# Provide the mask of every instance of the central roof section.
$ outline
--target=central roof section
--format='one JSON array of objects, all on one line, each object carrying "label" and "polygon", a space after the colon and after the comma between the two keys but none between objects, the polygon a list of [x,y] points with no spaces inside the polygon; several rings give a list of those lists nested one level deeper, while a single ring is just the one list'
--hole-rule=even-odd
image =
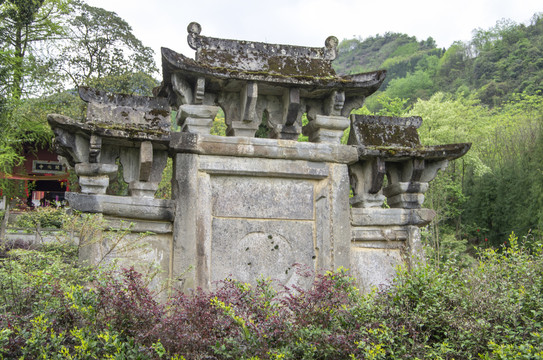
[{"label": "central roof section", "polygon": [[[271,138],[296,139],[301,131],[301,115],[306,112],[310,121],[315,120],[317,115],[347,117],[353,108],[361,107],[365,98],[375,92],[384,80],[386,74],[384,70],[345,76],[338,76],[332,68],[332,61],[336,58],[338,41],[336,37],[331,36],[326,39],[324,47],[319,48],[214,38],[201,35],[201,26],[194,22],[188,25],[188,44],[197,52],[194,60],[169,49],[162,47],[163,84],[156,90],[155,95],[168,97],[173,107],[184,107],[185,113],[178,121],[189,133],[191,125],[186,123],[185,118],[196,119],[195,111],[201,113],[205,108],[187,108],[187,105],[221,106],[224,110],[228,127],[227,135],[253,137],[266,112]],[[192,126],[193,131],[200,131]]]}]

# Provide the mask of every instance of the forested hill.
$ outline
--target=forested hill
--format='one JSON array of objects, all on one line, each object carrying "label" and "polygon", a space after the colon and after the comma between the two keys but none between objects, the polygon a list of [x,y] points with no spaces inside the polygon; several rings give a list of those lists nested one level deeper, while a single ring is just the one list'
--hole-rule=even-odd
[{"label": "forested hill", "polygon": [[472,39],[468,42],[456,42],[447,49],[437,48],[433,37],[419,42],[415,37],[397,33],[388,33],[361,39],[342,40],[338,48],[338,58],[333,62],[337,73],[349,74],[383,69],[387,69],[387,78],[381,89],[388,97],[409,99],[413,102],[418,98],[427,99],[436,92],[472,94],[484,104],[491,106],[499,105],[510,99],[511,94],[525,92],[532,95],[543,88],[543,13],[533,15],[530,25],[519,24],[506,20],[499,21],[493,28],[474,30]]}]

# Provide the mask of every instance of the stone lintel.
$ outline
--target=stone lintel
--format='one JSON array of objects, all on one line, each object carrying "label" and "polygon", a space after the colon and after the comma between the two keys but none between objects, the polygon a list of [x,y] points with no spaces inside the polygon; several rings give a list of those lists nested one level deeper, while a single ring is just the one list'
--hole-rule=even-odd
[{"label": "stone lintel", "polygon": [[354,163],[359,159],[356,147],[338,144],[314,143],[298,142],[290,140],[264,139],[258,138],[207,136],[195,134],[183,133],[172,133],[172,139],[170,143],[170,148],[172,152],[201,154],[202,155],[219,155],[239,157],[256,157],[276,159],[301,160],[305,160],[319,162],[330,162],[346,164]]},{"label": "stone lintel", "polygon": [[[153,142],[156,149],[167,149],[166,145],[170,140],[170,133],[169,129],[165,129],[143,128],[136,125],[127,123],[120,126],[117,124],[112,124],[98,123],[90,121],[82,123],[63,115],[53,114],[48,114],[47,119],[57,138],[64,131],[88,139],[94,134],[102,137],[102,143],[112,143],[121,146],[135,147],[139,142],[148,140]],[[79,158],[79,162],[88,160]],[[58,145],[65,145],[61,143]]]},{"label": "stone lintel", "polygon": [[153,221],[138,219],[128,218],[124,218],[107,216],[103,218],[105,218],[107,226],[107,230],[129,230],[130,232],[139,233],[151,232],[157,234],[171,234],[173,230],[173,226],[172,222],[168,221]]},{"label": "stone lintel", "polygon": [[101,195],[95,195],[67,192],[66,198],[73,209],[84,212],[97,213],[102,213],[106,215],[137,219],[173,221],[175,208],[173,200],[166,200],[150,198],[142,198],[122,196]]},{"label": "stone lintel", "polygon": [[435,211],[426,208],[414,209],[410,209],[392,208],[388,209],[384,208],[351,208],[351,226],[358,226],[402,226],[407,225],[424,226],[430,223],[435,216]]},{"label": "stone lintel", "polygon": [[199,170],[204,171],[209,174],[220,175],[254,176],[259,177],[277,177],[288,178],[311,179],[323,179],[329,176],[329,168],[323,162],[313,162],[301,160],[293,160],[253,158],[249,158],[218,156],[199,156]]}]

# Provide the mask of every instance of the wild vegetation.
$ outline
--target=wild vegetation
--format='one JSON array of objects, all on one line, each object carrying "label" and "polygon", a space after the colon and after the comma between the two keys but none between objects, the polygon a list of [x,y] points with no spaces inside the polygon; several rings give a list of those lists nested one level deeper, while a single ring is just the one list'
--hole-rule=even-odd
[{"label": "wild vegetation", "polygon": [[[512,234],[503,247],[481,249],[474,265],[460,271],[455,258],[438,264],[431,262],[410,271],[400,268],[392,287],[377,289],[369,295],[361,295],[344,269],[318,275],[310,289],[279,287],[270,279],[262,279],[254,286],[229,279],[219,282],[211,293],[198,290],[185,294],[172,291],[168,301],[160,303],[146,286],[148,279],[132,269],[117,271],[112,267],[92,268],[77,263],[77,246],[50,244],[32,248],[23,243],[2,244],[0,251],[0,358],[13,359],[273,359],[543,359],[542,325],[543,321],[543,269],[542,244],[531,242],[528,248]],[[302,276],[313,276],[313,272],[298,268]]]}]

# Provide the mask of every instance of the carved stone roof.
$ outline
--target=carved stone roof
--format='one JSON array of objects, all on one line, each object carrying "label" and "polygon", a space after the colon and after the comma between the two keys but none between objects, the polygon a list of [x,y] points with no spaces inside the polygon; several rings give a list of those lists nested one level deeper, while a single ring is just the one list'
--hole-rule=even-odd
[{"label": "carved stone roof", "polygon": [[327,38],[323,48],[295,46],[246,41],[213,38],[200,35],[201,27],[196,22],[188,25],[188,42],[191,47],[196,50],[196,56],[194,60],[167,48],[162,48],[162,57],[164,80],[163,87],[168,85],[172,73],[181,72],[186,79],[205,77],[207,90],[214,91],[222,90],[228,80],[257,81],[279,86],[296,86],[310,93],[314,92],[318,95],[320,90],[336,90],[345,91],[346,96],[368,96],[377,90],[386,77],[386,70],[381,70],[353,75],[337,76],[330,63],[336,58],[338,39],[332,36]]},{"label": "carved stone roof", "polygon": [[351,129],[349,137],[348,144],[357,145],[360,158],[367,158],[378,157],[392,161],[398,161],[410,158],[417,158],[431,160],[450,160],[458,158],[464,155],[471,147],[471,143],[464,143],[428,146],[421,145],[417,129],[422,125],[422,119],[419,117],[393,117],[385,116],[351,115]]}]

